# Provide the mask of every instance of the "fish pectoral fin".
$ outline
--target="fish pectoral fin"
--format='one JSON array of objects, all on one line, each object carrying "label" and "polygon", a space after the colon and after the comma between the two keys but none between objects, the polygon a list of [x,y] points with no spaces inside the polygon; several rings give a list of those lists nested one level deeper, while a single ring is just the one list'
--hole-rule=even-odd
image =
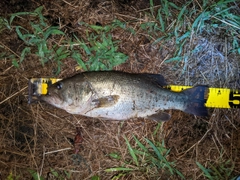
[{"label": "fish pectoral fin", "polygon": [[164,121],[168,121],[171,117],[168,113],[161,111],[157,111],[156,113],[151,115],[152,116],[147,116],[147,118],[158,122]]},{"label": "fish pectoral fin", "polygon": [[105,107],[109,107],[114,105],[118,102],[119,98],[119,95],[109,95],[111,96],[107,96],[92,100],[91,104],[96,108]]}]

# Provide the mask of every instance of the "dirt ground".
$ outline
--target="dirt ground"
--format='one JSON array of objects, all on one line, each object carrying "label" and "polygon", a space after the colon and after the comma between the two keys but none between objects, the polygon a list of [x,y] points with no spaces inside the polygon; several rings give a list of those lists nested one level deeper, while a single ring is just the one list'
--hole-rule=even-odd
[{"label": "dirt ground", "polygon": [[[121,166],[125,161],[130,159],[124,136],[133,144],[134,142],[132,135],[143,141],[145,137],[154,142],[160,142],[164,139],[166,148],[171,150],[168,156],[168,161],[175,161],[177,169],[188,179],[204,179],[202,172],[195,163],[199,162],[207,168],[211,168],[210,164],[217,169],[227,169],[232,172],[230,177],[235,177],[240,174],[240,109],[209,109],[209,116],[205,118],[197,117],[175,110],[168,110],[172,117],[170,121],[161,124],[157,132],[153,135],[158,126],[157,122],[141,119],[128,120],[123,122],[113,121],[107,121],[70,114],[42,102],[28,104],[28,79],[34,77],[53,77],[54,62],[50,62],[42,66],[37,57],[32,55],[25,59],[18,69],[13,67],[11,59],[5,58],[0,60],[0,169],[0,179],[5,179],[11,174],[17,179],[31,179],[30,168],[47,179],[57,179],[51,172],[51,168],[60,174],[63,179],[67,177],[64,171],[71,172],[71,179],[91,179],[94,175],[104,179],[112,179],[117,176],[119,172],[104,172],[108,168]],[[187,62],[175,63],[163,63],[172,52],[175,45],[170,41],[159,51],[157,46],[152,44],[152,40],[148,36],[137,30],[136,35],[124,34],[120,29],[112,32],[112,36],[117,40],[122,40],[119,50],[129,56],[127,62],[115,68],[117,70],[141,73],[146,72],[163,74],[169,84],[191,85],[204,84],[214,87],[224,87],[240,89],[240,55],[228,53],[229,45],[227,36],[221,37],[218,33],[212,34],[202,34],[193,38],[193,42],[185,46],[183,52],[187,54],[189,49],[199,46],[200,50],[189,57]],[[62,31],[68,34],[75,32],[82,36],[82,29],[78,26],[78,22],[83,21],[90,24],[97,24],[106,25],[117,19],[127,22],[133,22],[128,25],[134,27],[135,18],[146,20],[143,10],[149,8],[149,0],[88,0],[84,1],[68,0],[47,1],[43,0],[25,0],[11,1],[3,0],[0,4],[0,15],[7,18],[9,14],[22,11],[32,11],[40,6],[44,6],[44,15],[52,25],[60,25]],[[4,30],[0,35],[0,45],[6,49],[19,55],[24,46],[23,42],[19,39],[14,31]],[[161,171],[152,169],[150,173],[138,171],[126,175],[121,179],[178,179],[178,177],[169,176]],[[71,76],[80,72],[75,70],[76,62],[68,58],[63,60],[62,70],[58,77],[62,78]],[[76,147],[72,146],[76,134],[76,127],[81,127],[83,141],[79,147],[79,152],[75,155]],[[107,154],[117,152],[122,156],[121,160],[114,159]],[[19,19],[15,21],[15,25],[23,25],[27,19]],[[228,179],[225,172],[219,171],[224,179]],[[155,1],[153,5],[158,6],[160,1]],[[176,5],[181,3],[175,0]]]}]

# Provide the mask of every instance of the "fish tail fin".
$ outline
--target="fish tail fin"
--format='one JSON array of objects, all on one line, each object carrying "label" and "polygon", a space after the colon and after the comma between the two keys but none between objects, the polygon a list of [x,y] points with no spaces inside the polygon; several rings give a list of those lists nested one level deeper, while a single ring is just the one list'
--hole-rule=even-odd
[{"label": "fish tail fin", "polygon": [[207,108],[205,106],[206,101],[208,94],[208,86],[201,85],[188,89],[187,89],[183,91],[187,96],[188,94],[189,100],[184,110],[184,112],[195,115],[200,116],[207,116],[208,114]]}]

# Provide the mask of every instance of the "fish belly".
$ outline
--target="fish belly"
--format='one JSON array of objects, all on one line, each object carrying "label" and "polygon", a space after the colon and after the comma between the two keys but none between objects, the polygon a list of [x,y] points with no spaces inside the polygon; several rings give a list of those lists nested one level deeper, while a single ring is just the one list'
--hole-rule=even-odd
[{"label": "fish belly", "polygon": [[133,118],[141,117],[143,118],[151,115],[156,113],[157,111],[161,109],[165,109],[164,105],[163,107],[159,106],[155,103],[151,103],[151,100],[146,101],[145,99],[141,99],[133,100],[129,98],[123,98],[119,100],[119,102],[112,106],[108,107],[102,107],[94,108],[90,109],[84,114],[83,115],[91,117],[101,118],[119,120],[125,120]]}]

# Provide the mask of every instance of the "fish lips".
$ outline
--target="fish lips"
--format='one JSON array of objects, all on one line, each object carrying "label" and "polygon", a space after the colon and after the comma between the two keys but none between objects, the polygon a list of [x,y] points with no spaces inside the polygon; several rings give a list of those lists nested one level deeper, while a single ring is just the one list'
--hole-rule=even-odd
[{"label": "fish lips", "polygon": [[63,103],[62,97],[58,94],[56,93],[48,93],[45,95],[43,95],[39,97],[40,99],[41,100],[46,102],[55,106],[57,106]]}]

